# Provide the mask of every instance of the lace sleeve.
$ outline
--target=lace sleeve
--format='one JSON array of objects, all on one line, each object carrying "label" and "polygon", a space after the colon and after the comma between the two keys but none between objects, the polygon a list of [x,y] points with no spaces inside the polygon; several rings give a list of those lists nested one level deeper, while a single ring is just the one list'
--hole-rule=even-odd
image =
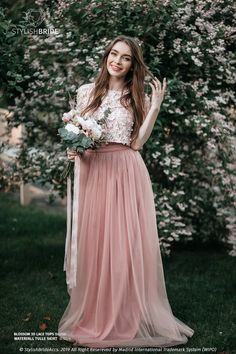
[{"label": "lace sleeve", "polygon": [[151,106],[151,102],[150,98],[146,93],[145,95],[145,117],[147,115],[149,111]]},{"label": "lace sleeve", "polygon": [[76,109],[81,112],[87,105],[89,103],[88,101],[90,92],[92,88],[92,84],[83,84],[75,91],[77,92],[76,99]]}]

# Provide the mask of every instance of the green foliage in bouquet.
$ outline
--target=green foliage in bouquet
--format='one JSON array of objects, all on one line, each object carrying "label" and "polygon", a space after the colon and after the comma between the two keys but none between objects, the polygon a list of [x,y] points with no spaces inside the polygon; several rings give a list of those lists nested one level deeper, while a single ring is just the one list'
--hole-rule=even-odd
[{"label": "green foliage in bouquet", "polygon": [[[87,148],[94,148],[95,145],[93,140],[85,135],[83,134],[75,134],[74,132],[70,131],[69,131],[63,127],[64,128],[59,128],[58,131],[64,146],[68,149],[73,150],[80,153],[82,155]],[[61,181],[63,181],[68,176],[73,174],[73,168],[74,162],[70,161],[68,161],[66,166],[64,170],[61,175]]]},{"label": "green foliage in bouquet", "polygon": [[90,147],[94,147],[94,141],[90,138],[82,134],[78,135],[70,131],[69,131],[63,127],[58,129],[59,135],[60,135],[63,142],[64,142],[64,146],[69,148],[70,150],[74,150],[82,154],[83,154],[86,149]]}]

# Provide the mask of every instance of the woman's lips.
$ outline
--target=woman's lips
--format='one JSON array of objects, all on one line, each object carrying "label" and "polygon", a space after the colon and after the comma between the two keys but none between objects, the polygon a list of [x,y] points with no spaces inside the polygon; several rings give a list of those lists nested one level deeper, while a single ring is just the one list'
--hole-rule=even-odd
[{"label": "woman's lips", "polygon": [[118,67],[116,67],[112,65],[111,64],[111,68],[115,71],[121,71],[122,69]]}]

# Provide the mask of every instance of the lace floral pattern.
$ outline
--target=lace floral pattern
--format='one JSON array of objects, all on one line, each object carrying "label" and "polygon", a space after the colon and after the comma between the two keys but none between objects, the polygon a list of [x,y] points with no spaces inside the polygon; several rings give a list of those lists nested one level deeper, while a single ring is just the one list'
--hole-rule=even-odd
[{"label": "lace floral pattern", "polygon": [[[106,143],[111,142],[121,143],[130,146],[130,138],[133,128],[133,118],[131,113],[127,109],[123,107],[119,100],[121,96],[121,92],[114,90],[109,90],[107,96],[103,99],[102,103],[98,109],[92,115],[97,121],[104,117],[104,113],[106,109],[110,108],[111,112],[107,118],[107,129],[105,139]],[[89,84],[85,84],[81,86],[77,89],[77,108],[80,112],[88,105],[89,101],[89,95],[91,91],[94,86],[94,82]],[[145,94],[145,107],[146,115],[150,107],[150,101],[149,97]],[[85,117],[91,115],[91,111],[85,114]]]}]

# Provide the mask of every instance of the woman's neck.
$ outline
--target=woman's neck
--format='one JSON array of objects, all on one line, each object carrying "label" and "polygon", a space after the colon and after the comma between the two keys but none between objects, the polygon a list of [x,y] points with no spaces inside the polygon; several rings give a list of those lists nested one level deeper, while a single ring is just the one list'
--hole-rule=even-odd
[{"label": "woman's neck", "polygon": [[109,86],[109,90],[118,91],[122,91],[124,87],[124,81],[122,80],[115,80],[111,78],[110,77]]}]

